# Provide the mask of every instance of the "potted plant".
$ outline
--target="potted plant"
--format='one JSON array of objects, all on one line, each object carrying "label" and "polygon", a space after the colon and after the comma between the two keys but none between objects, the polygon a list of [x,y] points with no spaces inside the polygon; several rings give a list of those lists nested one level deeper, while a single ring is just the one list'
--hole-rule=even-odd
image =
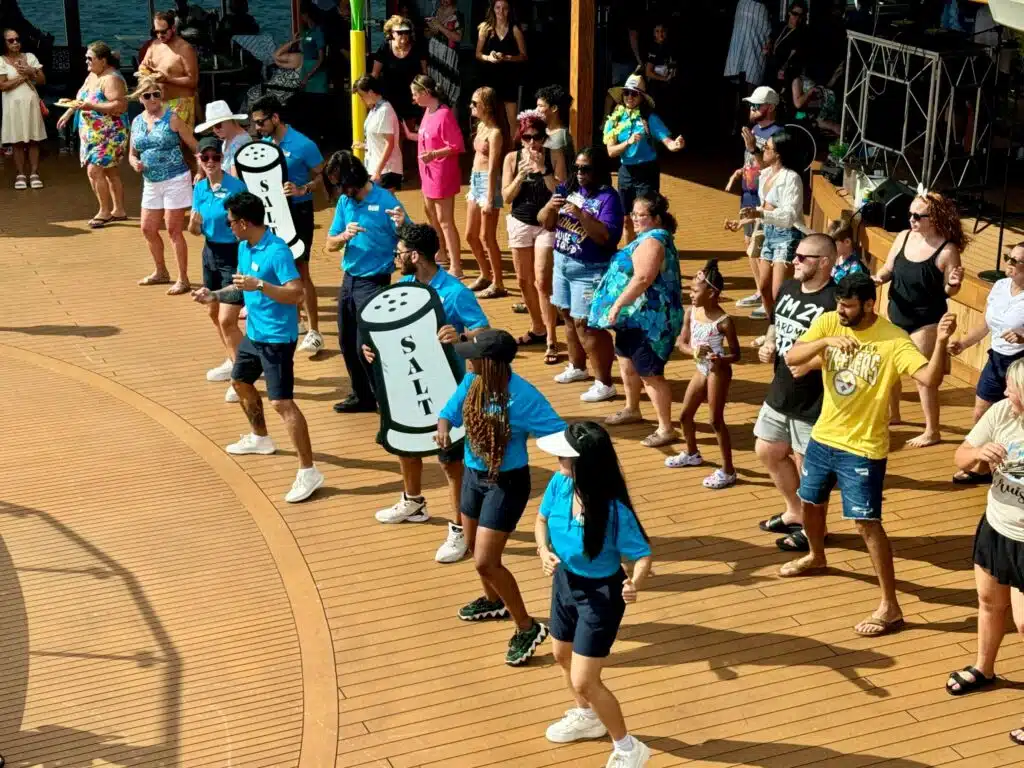
[{"label": "potted plant", "polygon": [[838,186],[842,185],[844,181],[843,165],[844,158],[848,149],[848,144],[841,142],[835,142],[829,146],[827,159],[822,168],[822,173],[833,185]]}]

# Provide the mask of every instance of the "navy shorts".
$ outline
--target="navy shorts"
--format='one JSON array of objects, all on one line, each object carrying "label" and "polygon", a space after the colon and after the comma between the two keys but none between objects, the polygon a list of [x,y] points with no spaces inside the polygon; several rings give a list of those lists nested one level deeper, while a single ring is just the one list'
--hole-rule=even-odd
[{"label": "navy shorts", "polygon": [[297,342],[293,340],[285,343],[269,343],[252,341],[248,336],[244,336],[238,348],[231,375],[232,381],[239,381],[250,385],[255,383],[262,373],[265,377],[267,394],[270,401],[292,400],[294,392],[294,373],[293,360]]},{"label": "navy shorts", "polygon": [[881,521],[884,479],[888,459],[871,459],[819,443],[812,437],[808,443],[802,466],[798,497],[807,504],[822,505],[826,503],[833,488],[838,485],[841,493],[843,506],[843,519]]},{"label": "navy shorts", "polygon": [[594,658],[604,658],[609,655],[625,611],[625,602],[622,596],[622,586],[625,579],[625,572],[620,568],[611,576],[601,579],[583,577],[568,571],[562,564],[556,568],[553,578],[549,628],[551,637],[559,641],[572,643],[574,652],[582,656]]},{"label": "navy shorts", "polygon": [[477,521],[480,527],[510,533],[515,530],[529,500],[531,487],[530,471],[528,466],[518,468],[499,473],[495,483],[490,482],[486,471],[478,470],[466,467],[462,482],[460,512],[464,516]]},{"label": "navy shorts", "polygon": [[1024,351],[1014,355],[1004,355],[990,349],[988,353],[988,360],[981,373],[976,388],[977,397],[990,403],[995,403],[1005,399],[1006,374],[1010,364],[1024,356]]},{"label": "navy shorts", "polygon": [[311,248],[314,235],[314,209],[312,200],[290,204],[291,211],[296,232],[299,238],[304,244],[304,250],[301,256],[296,259],[297,262],[309,262],[311,254]]},{"label": "navy shorts", "polygon": [[[237,272],[238,260],[238,242],[232,243],[218,243],[207,240],[204,245],[202,256],[203,284],[211,292],[233,285],[233,275]],[[240,298],[236,301],[222,303],[242,305],[244,301]]]},{"label": "navy shorts", "polygon": [[621,164],[618,173],[618,190],[625,216],[628,217],[632,211],[634,201],[637,197],[646,196],[653,192],[660,192],[660,168],[656,161],[631,165]]},{"label": "navy shorts", "polygon": [[628,328],[615,331],[615,355],[630,359],[638,374],[642,377],[660,376],[664,374],[666,361],[659,357],[651,346],[646,333],[639,329]]}]

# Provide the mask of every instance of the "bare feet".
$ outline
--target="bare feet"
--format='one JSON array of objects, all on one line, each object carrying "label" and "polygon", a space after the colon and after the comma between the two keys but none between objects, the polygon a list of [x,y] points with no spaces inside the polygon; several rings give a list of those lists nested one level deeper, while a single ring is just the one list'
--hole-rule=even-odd
[{"label": "bare feet", "polygon": [[938,433],[932,433],[926,432],[906,442],[906,447],[915,448],[922,448],[937,444],[941,441],[941,435]]},{"label": "bare feet", "polygon": [[824,558],[819,559],[810,554],[782,565],[779,570],[780,577],[791,577],[816,574],[822,572],[827,568],[827,564]]}]

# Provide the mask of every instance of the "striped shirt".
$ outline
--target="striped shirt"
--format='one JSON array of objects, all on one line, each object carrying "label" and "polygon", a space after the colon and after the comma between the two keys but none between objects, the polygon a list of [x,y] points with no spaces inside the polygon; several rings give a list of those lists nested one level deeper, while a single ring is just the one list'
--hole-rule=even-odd
[{"label": "striped shirt", "polygon": [[739,0],[735,13],[733,30],[724,73],[724,77],[736,77],[743,74],[747,83],[754,86],[761,85],[764,76],[765,62],[764,45],[768,43],[771,32],[769,12],[763,3],[756,0]]}]

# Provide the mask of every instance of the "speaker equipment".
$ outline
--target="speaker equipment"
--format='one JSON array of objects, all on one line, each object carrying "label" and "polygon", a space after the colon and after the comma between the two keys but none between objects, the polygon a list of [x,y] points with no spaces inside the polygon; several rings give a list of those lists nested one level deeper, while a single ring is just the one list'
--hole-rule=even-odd
[{"label": "speaker equipment", "polygon": [[898,232],[908,228],[909,212],[910,206],[915,196],[915,192],[908,186],[892,179],[887,179],[872,191],[872,201],[865,206],[862,215],[864,221],[871,225],[880,227],[890,232]]}]

